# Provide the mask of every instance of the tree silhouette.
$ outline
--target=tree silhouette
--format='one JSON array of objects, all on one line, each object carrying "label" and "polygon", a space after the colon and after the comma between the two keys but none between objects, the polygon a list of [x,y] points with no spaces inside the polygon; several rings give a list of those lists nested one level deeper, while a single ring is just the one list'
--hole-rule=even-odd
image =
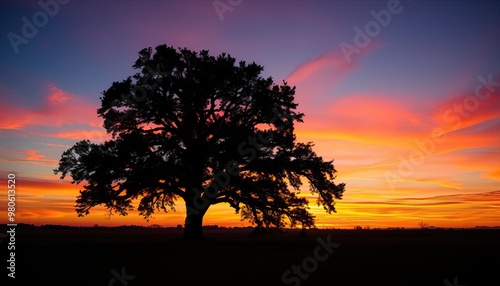
[{"label": "tree silhouette", "polygon": [[113,139],[98,145],[87,140],[78,142],[63,153],[55,174],[61,173],[61,179],[70,174],[75,184],[85,183],[76,201],[76,210],[79,216],[87,215],[93,206],[104,205],[112,213],[125,215],[134,208],[132,204],[138,200],[138,212],[147,219],[156,211],[175,210],[175,202],[182,197],[187,210],[184,239],[203,239],[202,220],[209,206],[220,203],[227,203],[259,229],[280,229],[287,225],[286,218],[292,227],[299,223],[305,227],[314,226],[314,217],[308,210],[308,199],[298,196],[303,177],[309,182],[310,190],[328,213],[335,212],[334,199],[341,199],[346,184],[334,184],[335,172],[333,161],[325,161],[312,150],[313,143],[297,143],[294,133],[294,122],[302,122],[303,114],[295,111],[297,105],[294,101],[295,87],[274,84],[273,79],[260,77],[263,67],[254,63],[236,62],[234,58],[224,53],[216,57],[212,56],[205,50],[198,52],[161,45],[153,52],[151,48],[143,49],[133,67],[139,70],[136,74],[120,82],[114,82],[101,98],[101,107],[96,111],[104,120],[104,126]]},{"label": "tree silhouette", "polygon": [[420,224],[418,224],[421,229],[427,229],[429,227],[428,223],[426,223],[422,221],[420,222],[418,223]]}]

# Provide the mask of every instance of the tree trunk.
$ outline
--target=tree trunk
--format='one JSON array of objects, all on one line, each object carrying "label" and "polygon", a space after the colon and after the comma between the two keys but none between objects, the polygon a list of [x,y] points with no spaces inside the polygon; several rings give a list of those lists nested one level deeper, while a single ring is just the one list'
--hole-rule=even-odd
[{"label": "tree trunk", "polygon": [[183,236],[183,239],[188,240],[199,240],[204,239],[202,225],[203,217],[209,207],[202,209],[198,209],[190,202],[186,202],[186,218]]},{"label": "tree trunk", "polygon": [[202,196],[203,189],[202,185],[206,155],[202,144],[194,141],[194,139],[191,139],[186,142],[186,154],[185,161],[187,166],[189,166],[185,179],[186,179],[186,194],[184,198],[186,206],[186,218],[183,238],[187,240],[199,240],[204,239],[202,225],[203,217],[210,205],[208,198]]}]

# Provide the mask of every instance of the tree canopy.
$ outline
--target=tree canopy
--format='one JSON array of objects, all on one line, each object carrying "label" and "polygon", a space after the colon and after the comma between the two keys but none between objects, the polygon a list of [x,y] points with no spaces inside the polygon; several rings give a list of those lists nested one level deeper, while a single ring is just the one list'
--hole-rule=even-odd
[{"label": "tree canopy", "polygon": [[308,181],[310,192],[317,196],[317,201],[328,213],[335,212],[335,200],[342,198],[346,184],[334,182],[336,171],[332,161],[325,161],[313,151],[313,142],[297,143],[293,125],[302,121],[304,114],[296,111],[298,105],[294,101],[295,87],[290,87],[285,80],[281,85],[274,84],[272,77],[262,78],[263,67],[254,63],[238,62],[228,54],[212,56],[205,50],[199,52],[162,45],[152,48],[140,50],[138,59],[133,66],[138,72],[125,80],[112,83],[111,87],[102,93],[101,106],[96,113],[104,119],[104,126],[112,139],[99,144],[84,140],[77,143],[63,153],[55,173],[63,179],[69,174],[75,184],[84,184],[76,201],[76,210],[79,216],[87,215],[94,206],[103,205],[112,213],[126,214],[134,208],[133,203],[138,201],[138,212],[147,219],[156,211],[174,210],[177,199],[183,199],[187,210],[184,238],[202,238],[202,218],[211,205],[222,203],[228,204],[259,229],[281,229],[287,225],[309,227],[314,226],[314,217],[309,210],[307,199],[298,195],[304,179]]}]

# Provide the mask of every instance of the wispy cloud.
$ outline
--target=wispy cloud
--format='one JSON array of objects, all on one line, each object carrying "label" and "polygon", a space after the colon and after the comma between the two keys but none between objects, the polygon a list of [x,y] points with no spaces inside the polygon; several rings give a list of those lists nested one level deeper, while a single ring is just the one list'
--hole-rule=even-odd
[{"label": "wispy cloud", "polygon": [[43,155],[38,153],[38,150],[17,150],[5,148],[0,148],[0,162],[9,163],[24,163],[37,165],[44,166],[52,166],[59,161],[46,157]]},{"label": "wispy cloud", "polygon": [[395,199],[385,200],[381,198],[377,200],[352,200],[346,196],[345,201],[338,205],[339,212],[334,216],[325,215],[320,212],[316,213],[322,224],[341,227],[352,226],[361,221],[373,227],[386,227],[395,226],[418,227],[418,222],[423,220],[431,225],[439,227],[473,227],[479,225],[499,225],[500,217],[500,191],[493,191],[489,192],[462,194],[440,196],[418,197],[402,197]]},{"label": "wispy cloud", "polygon": [[350,73],[360,66],[359,60],[380,45],[374,42],[367,47],[362,55],[355,61],[347,63],[343,55],[336,48],[316,57],[306,61],[297,66],[286,78],[289,85],[297,87],[297,95],[302,106],[307,105],[330,91]]},{"label": "wispy cloud", "polygon": [[39,135],[47,136],[49,137],[62,139],[81,140],[89,140],[95,142],[102,143],[110,137],[103,128],[99,129],[78,130],[74,131],[68,131],[53,133],[40,133]]},{"label": "wispy cloud", "polygon": [[[47,85],[45,90],[44,101],[42,105],[36,108],[29,108],[19,105],[15,105],[4,103],[0,106],[0,129],[22,130],[30,126],[63,126],[73,124],[86,124],[95,127],[102,126],[102,119],[97,117],[97,107],[89,104],[77,96],[64,91],[54,85]],[[16,117],[11,115],[16,113]]]}]

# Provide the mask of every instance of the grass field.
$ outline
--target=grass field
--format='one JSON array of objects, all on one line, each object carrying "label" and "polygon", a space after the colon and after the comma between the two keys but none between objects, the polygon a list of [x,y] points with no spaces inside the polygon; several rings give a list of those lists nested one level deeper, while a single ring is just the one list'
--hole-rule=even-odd
[{"label": "grass field", "polygon": [[[309,230],[306,238],[300,237],[299,231],[287,231],[274,237],[250,237],[250,230],[205,230],[206,241],[193,242],[175,239],[182,235],[182,231],[174,229],[142,229],[134,230],[112,229],[62,229],[18,228],[16,232],[16,282],[1,285],[47,285],[117,285],[165,286],[188,285],[393,285],[479,285],[500,285],[498,270],[500,263],[500,230]],[[305,269],[301,270],[307,279],[300,279],[298,275],[291,273],[289,277],[298,277],[288,283],[283,283],[282,274],[294,265],[302,266],[305,261]],[[317,239],[328,240],[329,235],[331,242],[341,244],[329,255]],[[121,282],[112,271],[122,274],[122,267],[129,278]],[[2,239],[2,259],[7,258],[6,241]],[[317,253],[323,261],[314,258],[315,249]],[[2,273],[6,277],[5,266]]]}]

